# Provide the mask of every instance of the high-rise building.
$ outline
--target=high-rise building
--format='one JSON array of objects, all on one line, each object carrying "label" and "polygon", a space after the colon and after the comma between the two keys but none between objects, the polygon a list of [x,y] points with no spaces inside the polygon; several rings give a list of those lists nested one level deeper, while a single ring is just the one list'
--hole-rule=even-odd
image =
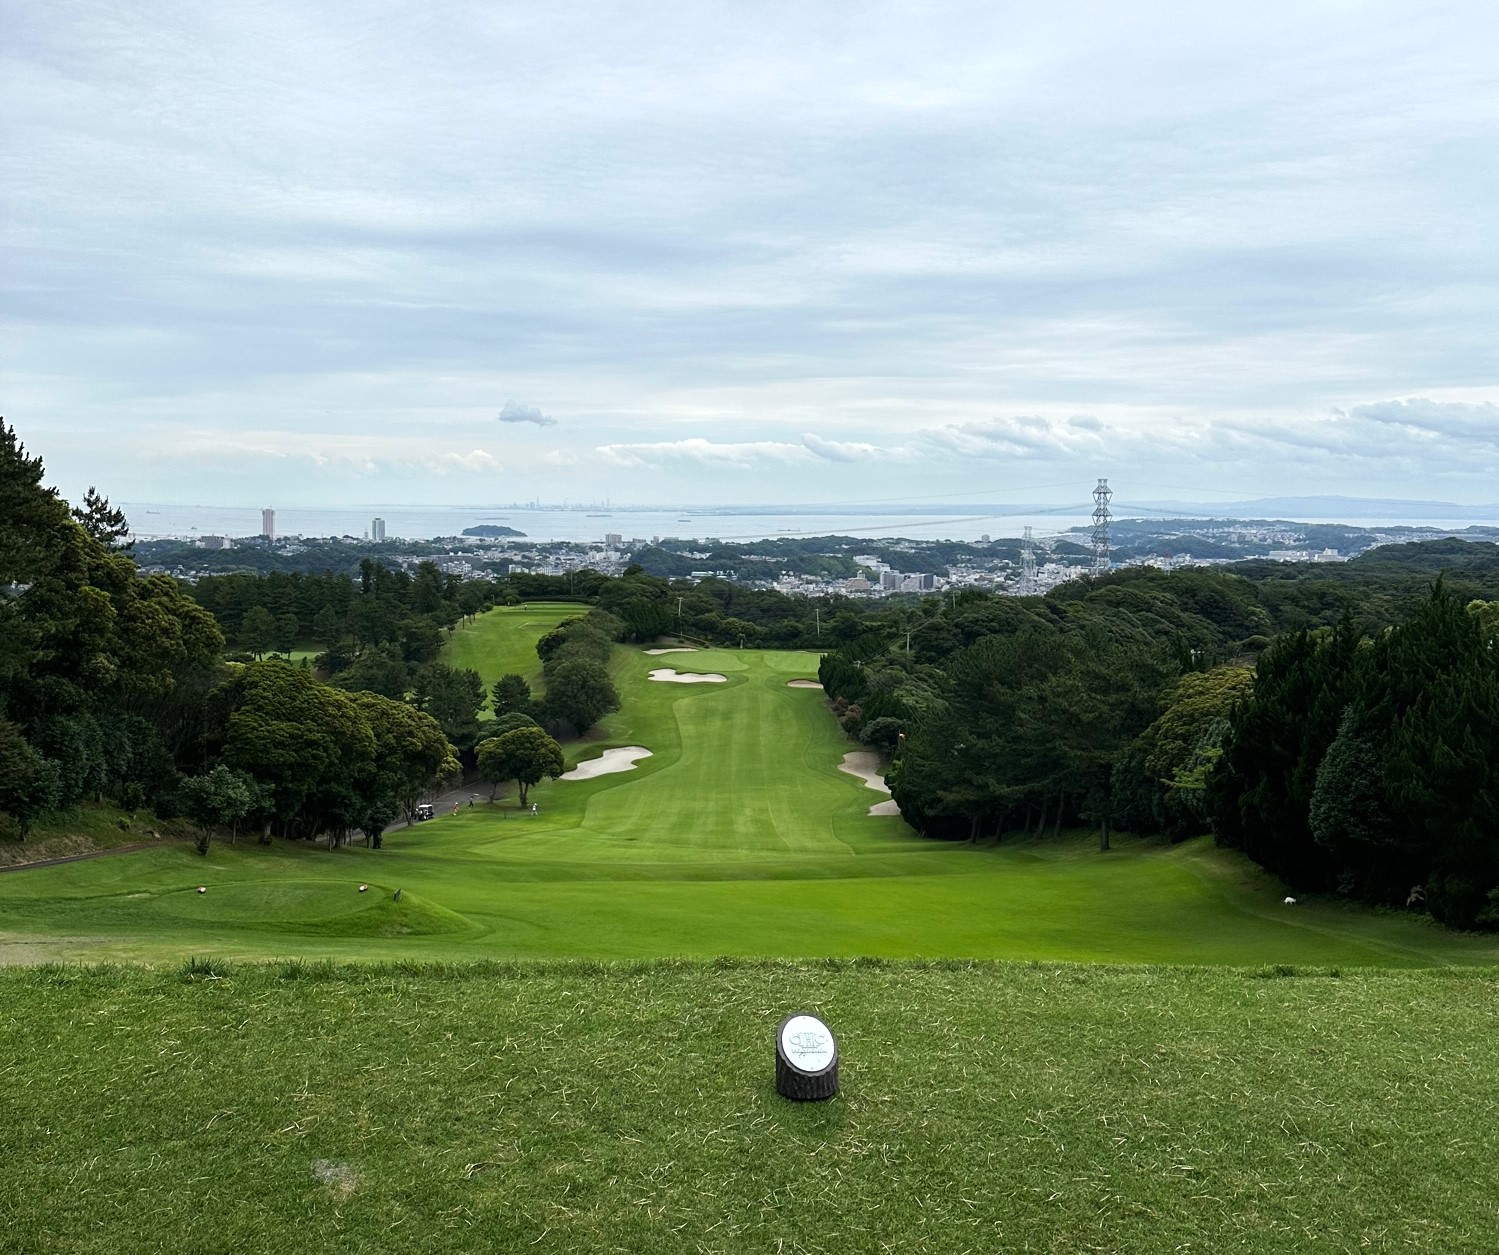
[{"label": "high-rise building", "polygon": [[270,508],[262,509],[262,528],[261,535],[269,540],[274,541],[276,537],[276,527],[275,510]]},{"label": "high-rise building", "polygon": [[605,544],[616,548],[622,544],[622,533],[611,532],[605,534]]},{"label": "high-rise building", "polygon": [[880,572],[880,589],[887,591],[894,591],[900,589],[901,578],[900,574],[892,570],[888,570]]},{"label": "high-rise building", "polygon": [[386,528],[385,519],[378,517],[374,517],[371,523],[371,540],[377,543],[386,541]]}]

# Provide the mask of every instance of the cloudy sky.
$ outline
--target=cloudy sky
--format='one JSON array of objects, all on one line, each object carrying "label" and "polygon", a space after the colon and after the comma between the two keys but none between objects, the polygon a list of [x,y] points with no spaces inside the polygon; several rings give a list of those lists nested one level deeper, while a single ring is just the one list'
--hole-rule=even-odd
[{"label": "cloudy sky", "polygon": [[0,209],[6,296],[0,328],[0,408],[70,496],[94,482],[117,500],[292,505],[586,498],[641,502],[801,502],[920,496],[1061,501],[1107,474],[1124,495],[1205,499],[1309,492],[1499,501],[1499,9],[1490,3],[903,3],[323,3],[52,0],[0,9]]}]

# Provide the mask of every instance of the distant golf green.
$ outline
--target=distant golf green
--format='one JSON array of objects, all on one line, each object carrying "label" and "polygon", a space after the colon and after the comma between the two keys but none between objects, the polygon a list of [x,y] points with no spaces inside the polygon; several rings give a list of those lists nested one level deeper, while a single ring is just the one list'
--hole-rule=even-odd
[{"label": "distant golf green", "polygon": [[441,661],[452,667],[472,669],[481,674],[487,689],[503,674],[520,674],[538,688],[541,675],[541,663],[535,651],[536,642],[563,620],[586,613],[589,607],[580,604],[542,602],[494,609],[456,627],[443,649]]},{"label": "distant golf green", "polygon": [[[19,961],[66,957],[167,958],[192,953],[353,958],[759,956],[987,957],[1093,961],[1241,964],[1435,965],[1499,960],[1494,940],[1445,932],[1421,919],[1322,902],[1282,903],[1283,889],[1240,857],[1200,840],[1177,846],[1142,839],[1100,855],[1087,837],[982,848],[923,840],[898,817],[869,815],[880,795],[838,767],[852,746],[835,725],[818,690],[787,685],[815,674],[815,654],[769,651],[700,651],[657,655],[621,647],[613,664],[625,705],[590,741],[568,747],[570,764],[613,746],[638,745],[652,752],[623,773],[545,783],[533,791],[540,814],[521,814],[510,800],[475,805],[387,837],[383,851],[216,842],[206,859],[182,845],[0,875],[0,956]],[[503,612],[521,639],[578,608],[552,606]],[[654,669],[722,675],[724,682],[676,683],[648,679]],[[488,640],[483,675],[492,680],[497,658],[519,659],[519,645]]]}]

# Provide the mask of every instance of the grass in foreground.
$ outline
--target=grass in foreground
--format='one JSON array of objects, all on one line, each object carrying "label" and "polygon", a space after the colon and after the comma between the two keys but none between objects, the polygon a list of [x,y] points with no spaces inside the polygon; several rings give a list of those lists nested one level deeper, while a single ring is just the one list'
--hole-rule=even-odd
[{"label": "grass in foreground", "polygon": [[[1487,1013],[1499,991],[1494,972],[1299,974],[1234,970],[993,965],[679,963],[630,966],[339,968],[298,965],[172,972],[43,968],[0,972],[0,1040],[7,1189],[0,1193],[0,1251],[254,1250],[923,1252],[928,1251],[1490,1251],[1499,1246],[1492,1130],[1499,1103],[1499,1045]],[[796,1008],[822,1013],[840,1036],[842,1096],[798,1107],[772,1091],[772,1041],[778,1018]]]},{"label": "grass in foreground", "polygon": [[[1104,856],[1085,838],[980,849],[921,840],[898,818],[867,815],[875,794],[836,767],[849,748],[818,691],[788,688],[786,680],[816,673],[814,654],[712,650],[654,658],[620,649],[615,666],[626,707],[602,729],[602,739],[569,748],[571,757],[595,755],[607,744],[642,744],[654,752],[629,773],[538,787],[539,819],[486,803],[388,837],[383,851],[217,845],[205,860],[182,846],[0,876],[0,958],[17,961],[63,958],[174,959],[189,953],[352,958],[766,956],[1017,958],[1071,961],[1405,965],[1494,962],[1496,939],[1451,934],[1421,919],[1312,901],[1285,908],[1282,888],[1239,856],[1199,843],[1121,842]],[[647,673],[661,664],[727,675],[724,684],[682,685],[648,681]]]}]

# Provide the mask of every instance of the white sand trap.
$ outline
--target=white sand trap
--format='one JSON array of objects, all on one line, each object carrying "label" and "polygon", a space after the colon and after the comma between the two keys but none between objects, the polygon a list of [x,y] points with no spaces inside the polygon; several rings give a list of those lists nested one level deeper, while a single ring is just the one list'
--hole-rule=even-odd
[{"label": "white sand trap", "polygon": [[717,683],[726,682],[726,676],[715,673],[679,673],[673,668],[662,668],[651,671],[648,676],[649,680],[678,683]]},{"label": "white sand trap", "polygon": [[821,690],[824,686],[819,682],[807,679],[793,679],[787,682],[787,687],[806,689],[814,689]]},{"label": "white sand trap", "polygon": [[574,768],[560,776],[560,780],[583,780],[634,769],[637,760],[652,756],[652,751],[640,746],[629,746],[605,750],[599,757],[578,763]]},{"label": "white sand trap", "polygon": [[[838,769],[863,780],[867,788],[889,795],[890,789],[878,772],[879,756],[873,752],[857,751],[846,753]],[[900,814],[898,804],[887,796],[887,800],[872,805],[867,812],[871,816]]]},{"label": "white sand trap", "polygon": [[699,652],[693,647],[659,647],[648,649],[643,651],[644,654],[652,656],[684,652]]}]

